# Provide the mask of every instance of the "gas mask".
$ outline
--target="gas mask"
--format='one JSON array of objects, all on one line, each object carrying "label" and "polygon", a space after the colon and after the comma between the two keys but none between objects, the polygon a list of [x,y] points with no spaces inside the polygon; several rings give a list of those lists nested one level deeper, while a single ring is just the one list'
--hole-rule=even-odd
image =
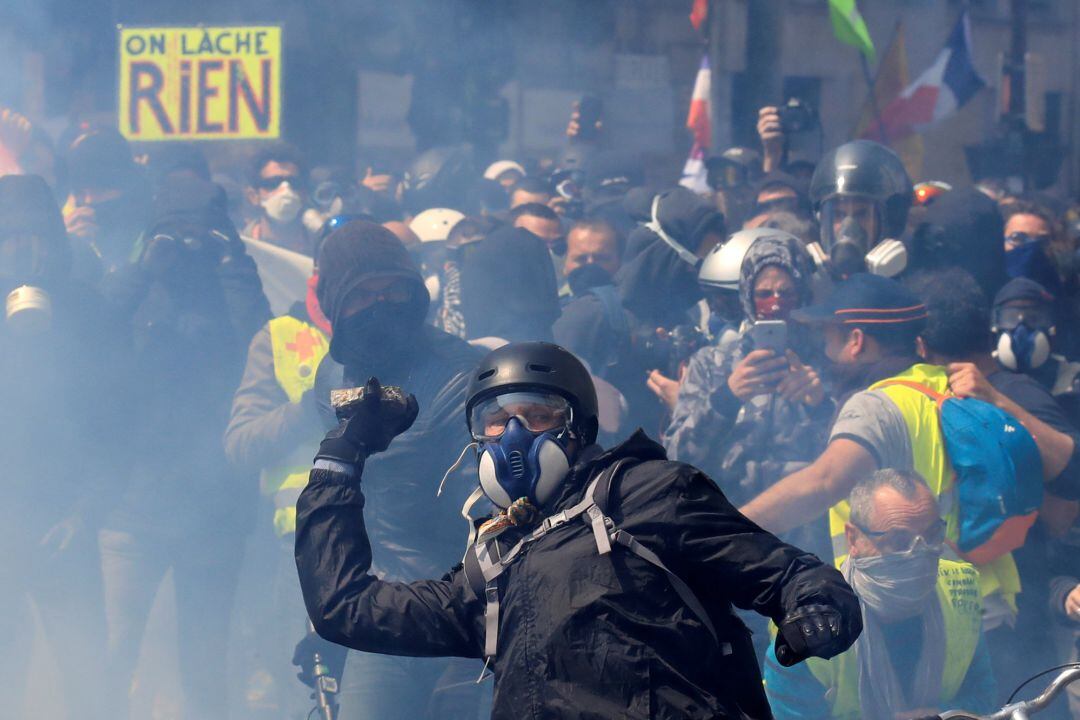
[{"label": "gas mask", "polygon": [[1044,365],[1051,355],[1051,339],[1055,333],[1053,314],[1049,307],[1035,304],[1027,306],[1007,305],[998,306],[993,309],[993,322],[992,331],[998,334],[996,356],[1001,365],[1010,370],[1028,373]]},{"label": "gas mask", "polygon": [[283,181],[277,188],[261,201],[262,206],[271,220],[281,224],[286,224],[292,222],[300,212],[302,204],[301,198],[288,181]]},{"label": "gas mask", "polygon": [[553,500],[570,469],[572,460],[568,446],[573,436],[570,431],[571,411],[568,402],[560,396],[546,393],[512,392],[491,398],[478,404],[471,412],[470,426],[478,447],[480,488],[492,503],[501,508],[506,508],[523,496],[539,508]]},{"label": "gas mask", "polygon": [[49,278],[54,275],[49,244],[35,233],[11,233],[0,240],[0,287],[6,295],[5,323],[10,329],[22,334],[34,334],[46,331],[51,327],[52,309],[50,296],[43,286],[49,284]]},{"label": "gas mask", "polygon": [[1051,348],[1049,336],[1053,333],[1053,328],[1046,330],[1030,327],[1024,322],[1009,330],[1000,332],[996,350],[996,357],[1002,365],[1011,370],[1025,373],[1041,367],[1050,357]]},{"label": "gas mask", "polygon": [[[827,267],[835,280],[843,280],[853,274],[865,272],[886,277],[895,277],[906,269],[908,259],[906,247],[899,240],[884,238],[874,245],[874,239],[869,237],[866,230],[856,218],[851,216],[844,217],[834,235],[832,231],[835,209],[835,199],[825,202],[819,217],[821,223],[824,248],[819,245],[815,248],[813,243],[808,249],[818,265]],[[880,211],[874,210],[877,216],[876,227],[881,227]]]},{"label": "gas mask", "polygon": [[41,288],[27,285],[23,285],[13,290],[7,295],[5,319],[8,326],[16,333],[22,335],[35,335],[44,333],[51,328],[52,318],[52,307],[50,297],[46,291]]}]

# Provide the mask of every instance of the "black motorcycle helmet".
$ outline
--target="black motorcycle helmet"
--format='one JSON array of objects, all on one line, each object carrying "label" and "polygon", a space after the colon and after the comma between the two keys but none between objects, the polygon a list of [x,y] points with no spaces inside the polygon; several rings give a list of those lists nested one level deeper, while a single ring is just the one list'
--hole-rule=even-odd
[{"label": "black motorcycle helmet", "polygon": [[878,217],[878,237],[869,239],[870,248],[885,238],[899,238],[904,229],[908,212],[914,198],[912,183],[899,157],[890,149],[878,143],[865,140],[856,140],[837,147],[825,155],[818,164],[811,180],[809,194],[820,222],[823,244],[828,251],[832,244],[833,224],[828,216],[830,201],[846,197],[866,199],[875,205]]},{"label": "black motorcycle helmet", "polygon": [[538,391],[555,393],[565,398],[572,408],[572,429],[585,446],[594,443],[598,430],[598,404],[596,392],[590,373],[578,358],[560,346],[550,343],[533,341],[510,343],[491,352],[478,364],[471,377],[467,393],[466,418],[471,417],[473,408],[477,403],[494,396],[517,391]]}]

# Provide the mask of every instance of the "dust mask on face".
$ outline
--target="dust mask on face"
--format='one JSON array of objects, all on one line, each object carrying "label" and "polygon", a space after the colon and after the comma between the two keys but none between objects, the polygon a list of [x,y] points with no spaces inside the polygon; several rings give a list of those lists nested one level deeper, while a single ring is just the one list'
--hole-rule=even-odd
[{"label": "dust mask on face", "polygon": [[300,212],[302,204],[300,196],[292,187],[288,181],[282,183],[260,203],[272,221],[282,224],[286,224],[292,222]]}]

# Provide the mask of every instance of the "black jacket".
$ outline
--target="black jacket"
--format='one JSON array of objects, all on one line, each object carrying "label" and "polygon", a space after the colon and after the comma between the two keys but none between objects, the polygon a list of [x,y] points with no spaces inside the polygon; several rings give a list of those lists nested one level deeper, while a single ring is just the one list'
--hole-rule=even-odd
[{"label": "black jacket", "polygon": [[[659,555],[690,587],[709,611],[722,643],[718,645],[694,613],[684,605],[664,574],[636,556],[617,548],[609,555],[598,555],[592,531],[583,523],[572,522],[530,544],[499,579],[501,606],[493,711],[495,718],[771,718],[747,629],[732,615],[731,605],[753,609],[778,621],[801,605],[817,603],[838,607],[842,613],[858,613],[857,599],[836,570],[767,533],[738,513],[709,478],[688,465],[666,461],[661,447],[640,433],[608,453],[590,447],[572,471],[552,511],[576,504],[590,479],[621,457],[640,460],[613,483],[605,510],[617,524]],[[482,657],[484,603],[473,594],[459,565],[442,579],[400,583],[381,581],[370,573],[371,555],[363,514],[364,498],[358,478],[315,469],[298,503],[296,559],[307,610],[319,634],[333,642],[372,652],[418,656]],[[499,540],[511,545],[519,536],[508,531]]]}]

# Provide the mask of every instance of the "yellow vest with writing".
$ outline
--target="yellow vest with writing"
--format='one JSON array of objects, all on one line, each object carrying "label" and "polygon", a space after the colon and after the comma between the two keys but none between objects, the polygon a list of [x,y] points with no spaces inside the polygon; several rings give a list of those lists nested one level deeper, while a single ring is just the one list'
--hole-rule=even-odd
[{"label": "yellow vest with writing", "polygon": [[[906,423],[912,451],[912,468],[923,477],[938,500],[941,512],[947,524],[947,537],[954,542],[958,536],[958,520],[954,485],[955,475],[947,456],[936,404],[919,391],[900,385],[888,385],[891,381],[900,380],[915,382],[943,394],[948,391],[948,375],[943,367],[926,364],[917,364],[897,375],[869,387],[885,394],[899,409]],[[1011,554],[1006,554],[985,565],[978,566],[980,587],[984,598],[998,591],[1009,605],[1016,611],[1015,599],[1020,590],[1020,581],[1017,569]],[[838,568],[847,557],[848,549],[844,529],[850,515],[850,508],[846,500],[830,508],[829,518],[835,564]]]},{"label": "yellow vest with writing", "polygon": [[[938,570],[937,597],[942,609],[946,642],[946,650],[940,700],[942,706],[946,706],[953,700],[963,683],[976,651],[981,631],[981,605],[978,572],[968,563],[940,560]],[[814,657],[806,661],[809,670],[826,689],[826,697],[830,704],[832,717],[841,720],[856,720],[860,717],[859,684],[859,670],[855,649],[849,650],[829,660]]]},{"label": "yellow vest with writing", "polygon": [[[304,393],[313,387],[319,364],[329,350],[327,338],[318,327],[290,316],[282,316],[272,319],[269,324],[275,375],[276,379],[291,403],[298,404]],[[315,435],[310,443],[305,443],[295,449],[279,466],[262,470],[261,486],[264,494],[273,496],[275,507],[273,522],[278,537],[295,532],[296,500],[307,483],[313,457],[318,447],[318,428],[313,428]]]}]

